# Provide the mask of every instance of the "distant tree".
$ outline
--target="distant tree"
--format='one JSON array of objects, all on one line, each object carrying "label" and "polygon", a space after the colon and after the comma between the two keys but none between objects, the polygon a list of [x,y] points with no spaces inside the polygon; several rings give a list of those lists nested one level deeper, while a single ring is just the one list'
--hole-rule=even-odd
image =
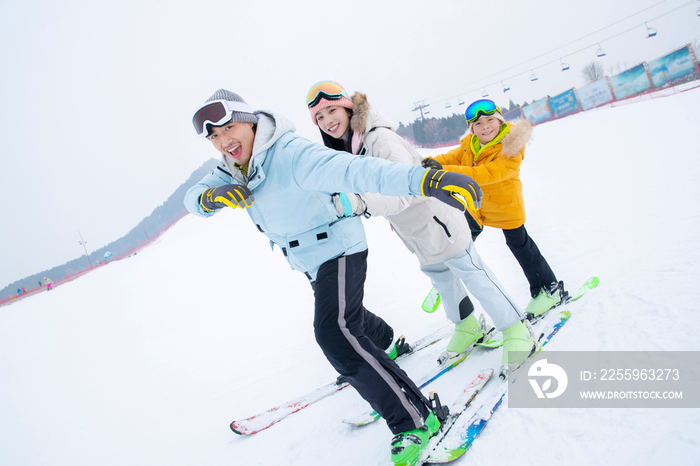
[{"label": "distant tree", "polygon": [[450,116],[437,118],[418,119],[407,125],[400,124],[396,132],[401,136],[412,140],[420,144],[450,143],[459,141],[467,130],[467,124],[463,113],[456,113]]},{"label": "distant tree", "polygon": [[616,65],[611,65],[608,70],[608,71],[610,75],[614,75],[622,73],[624,71],[625,71],[630,68],[629,67],[626,61],[624,62],[618,62],[614,64]]},{"label": "distant tree", "polygon": [[425,118],[420,120],[416,120],[412,125],[413,129],[413,133],[415,137],[415,141],[420,144],[427,144],[428,142],[424,130],[425,122]]},{"label": "distant tree", "polygon": [[401,136],[406,137],[410,139],[415,141],[416,140],[413,129],[413,124],[409,124],[408,126],[402,125],[404,124],[400,122],[396,132],[398,134]]},{"label": "distant tree", "polygon": [[439,119],[430,119],[425,123],[424,128],[425,134],[427,138],[429,143],[438,143],[443,141],[446,133],[446,129]]},{"label": "distant tree", "polygon": [[513,101],[511,98],[509,101],[509,106],[508,111],[511,111],[518,107]]},{"label": "distant tree", "polygon": [[583,67],[582,71],[582,75],[586,84],[592,83],[601,79],[605,76],[604,69],[600,63],[596,61],[593,61]]}]

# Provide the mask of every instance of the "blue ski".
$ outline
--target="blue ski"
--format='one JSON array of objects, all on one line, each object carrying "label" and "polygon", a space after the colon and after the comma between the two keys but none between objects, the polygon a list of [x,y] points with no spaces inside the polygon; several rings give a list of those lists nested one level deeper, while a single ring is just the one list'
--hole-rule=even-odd
[{"label": "blue ski", "polygon": [[[474,442],[493,414],[502,403],[507,391],[508,386],[512,381],[512,376],[510,380],[497,380],[479,396],[483,401],[477,404],[471,404],[455,421],[436,446],[423,461],[417,464],[437,464],[451,462],[461,457]],[[547,344],[569,319],[571,314],[569,311],[555,308],[552,312],[545,313],[538,321],[536,332],[540,334],[537,353]],[[593,277],[573,295],[571,301],[579,299],[588,290],[595,288],[598,284],[598,279]]]}]

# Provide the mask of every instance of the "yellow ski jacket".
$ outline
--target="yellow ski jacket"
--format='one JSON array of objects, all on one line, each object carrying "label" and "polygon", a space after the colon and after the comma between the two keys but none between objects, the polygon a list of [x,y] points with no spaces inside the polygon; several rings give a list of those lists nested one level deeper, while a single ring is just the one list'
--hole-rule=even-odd
[{"label": "yellow ski jacket", "polygon": [[513,123],[505,123],[495,139],[482,147],[477,137],[468,131],[460,142],[460,146],[444,154],[434,157],[446,170],[461,173],[472,177],[479,185],[483,192],[482,205],[479,211],[469,211],[479,224],[501,229],[516,229],[525,223],[525,212],[522,191],[522,183],[519,177],[521,164],[524,158],[525,145],[531,138],[532,128],[528,120],[518,120]]}]

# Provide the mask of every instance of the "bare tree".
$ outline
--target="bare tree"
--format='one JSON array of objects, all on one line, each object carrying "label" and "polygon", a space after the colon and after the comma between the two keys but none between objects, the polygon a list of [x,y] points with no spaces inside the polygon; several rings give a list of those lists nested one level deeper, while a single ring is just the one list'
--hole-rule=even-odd
[{"label": "bare tree", "polygon": [[621,62],[617,61],[614,65],[609,67],[608,71],[610,75],[613,75],[618,74],[629,69],[628,63],[627,61]]},{"label": "bare tree", "polygon": [[603,67],[598,61],[593,61],[583,67],[582,71],[582,75],[587,85],[588,84],[597,81],[605,76]]}]

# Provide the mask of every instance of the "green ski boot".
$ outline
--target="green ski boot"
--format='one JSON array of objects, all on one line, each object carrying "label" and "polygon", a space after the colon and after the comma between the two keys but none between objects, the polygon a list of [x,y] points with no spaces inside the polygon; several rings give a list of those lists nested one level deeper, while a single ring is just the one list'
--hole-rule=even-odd
[{"label": "green ski boot", "polygon": [[566,298],[568,295],[563,287],[563,280],[557,283],[554,283],[547,288],[543,288],[537,296],[531,299],[525,310],[525,314],[537,317],[562,302],[562,298]]},{"label": "green ski boot", "polygon": [[395,466],[411,466],[415,465],[419,458],[422,451],[427,444],[429,439],[439,430],[441,424],[437,416],[431,412],[424,422],[424,426],[420,428],[415,429],[397,434],[392,438],[391,447],[391,460]]},{"label": "green ski boot", "polygon": [[523,364],[535,348],[535,341],[529,323],[520,321],[515,324],[507,328],[502,331],[503,337],[503,347],[502,364],[516,368]]},{"label": "green ski boot", "polygon": [[401,335],[396,341],[390,348],[386,350],[387,355],[393,360],[400,356],[404,354],[410,353],[412,350],[406,340],[404,335]]},{"label": "green ski boot", "polygon": [[446,351],[448,358],[451,358],[463,352],[485,335],[484,334],[480,323],[473,312],[471,315],[464,320],[455,324],[455,330],[447,346]]}]

